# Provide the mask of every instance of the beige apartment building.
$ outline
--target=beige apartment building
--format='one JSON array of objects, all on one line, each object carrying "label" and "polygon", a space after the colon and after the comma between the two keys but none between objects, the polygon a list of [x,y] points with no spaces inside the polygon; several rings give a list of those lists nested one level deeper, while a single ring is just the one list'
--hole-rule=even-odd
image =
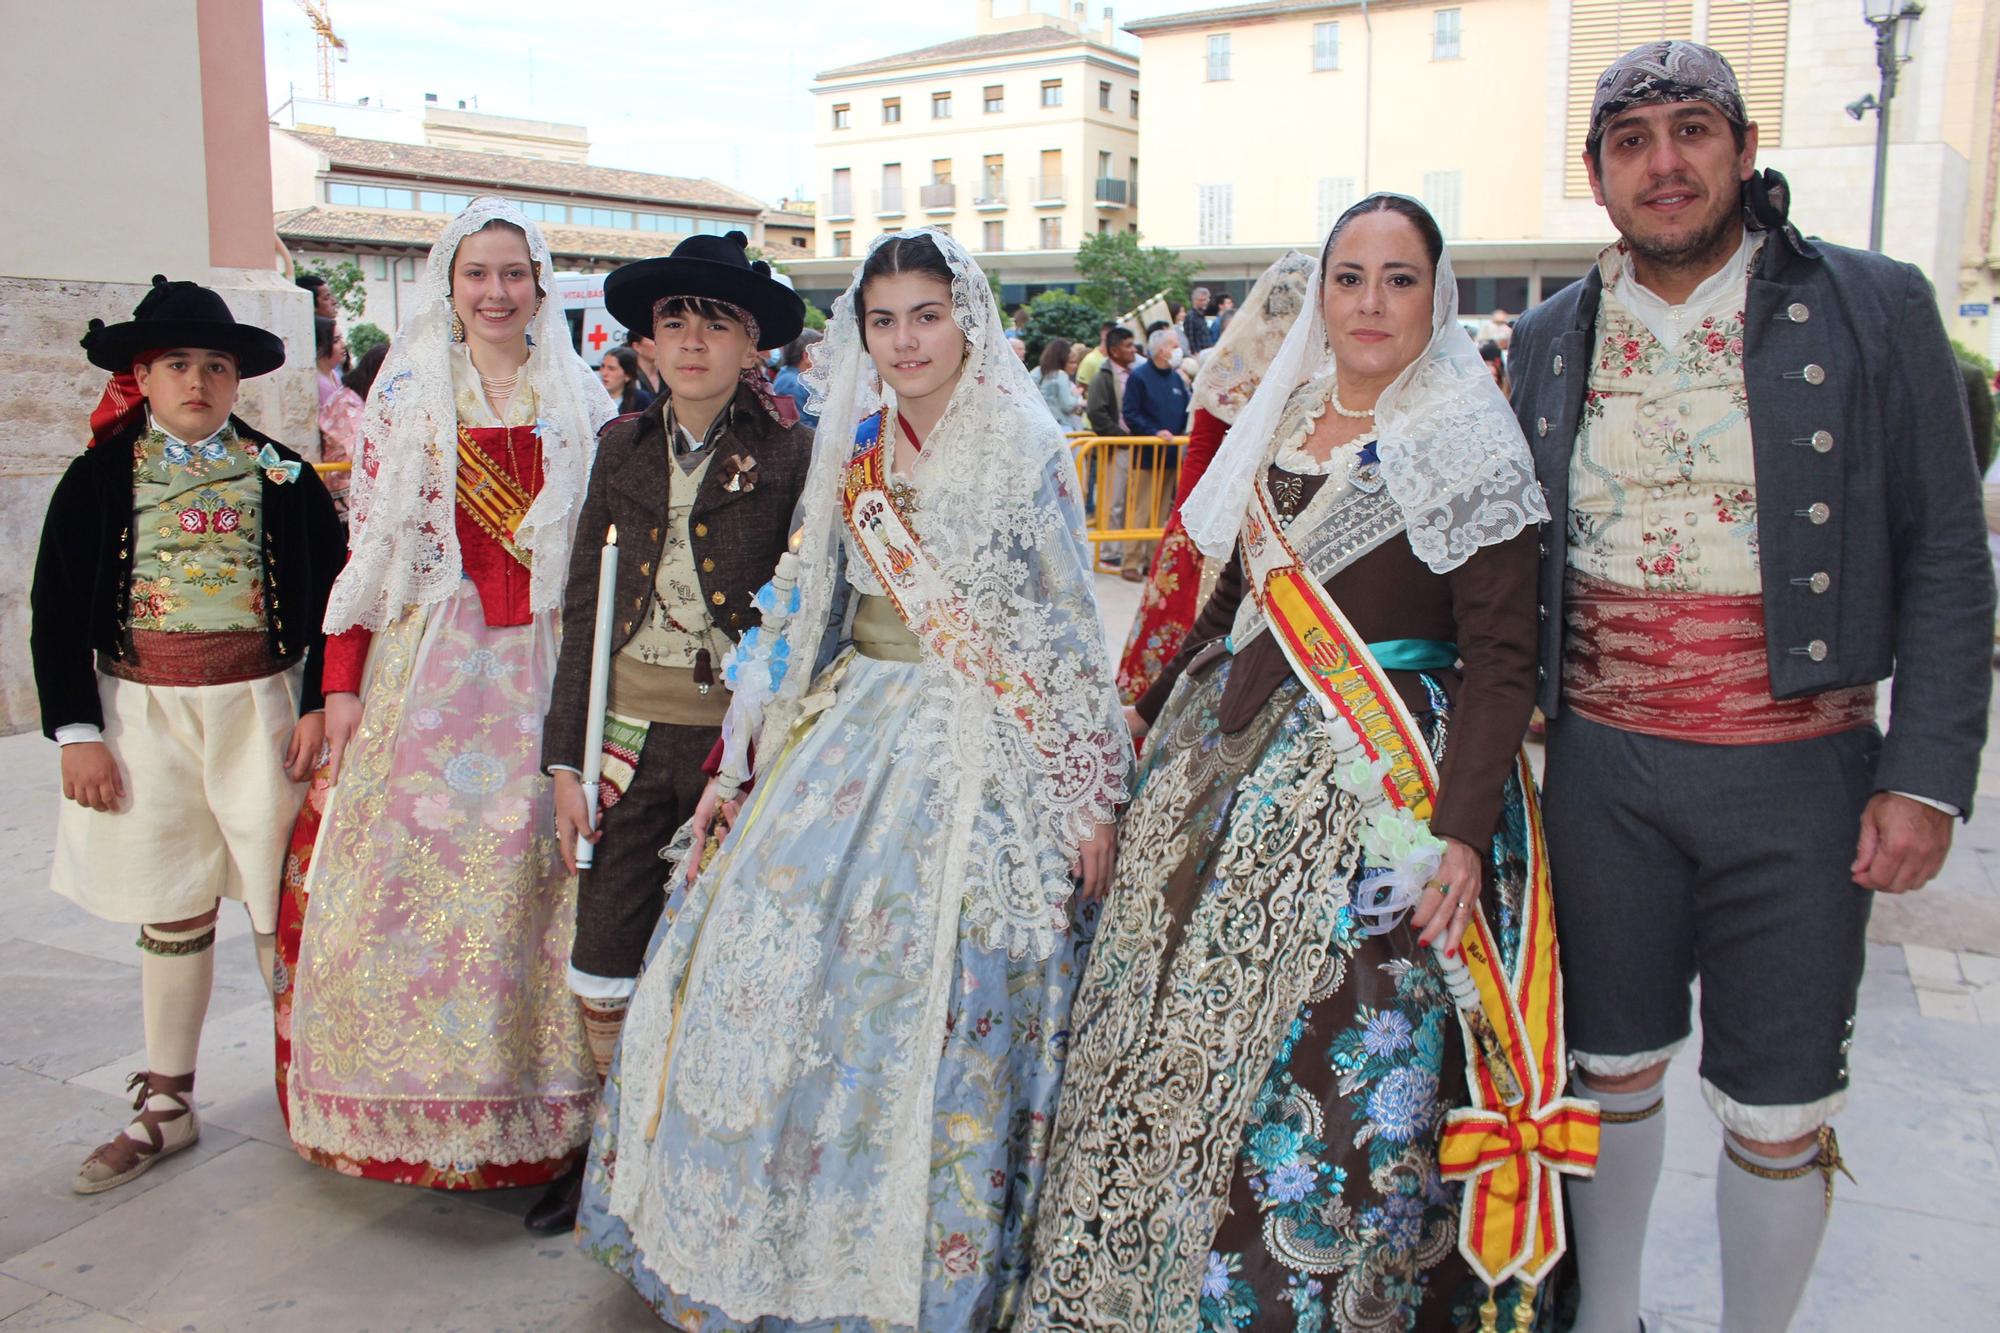
[{"label": "beige apartment building", "polygon": [[995,0],[980,0],[972,37],[826,71],[815,79],[816,249],[822,260],[858,254],[879,233],[923,225],[939,227],[983,255],[1073,250],[1086,234],[1137,225],[1140,99],[1138,59],[1115,48],[1109,22],[1087,30],[1080,3],[1068,14],[996,14]]},{"label": "beige apartment building", "polygon": [[[1760,131],[1761,161],[1788,174],[1801,228],[1844,245],[1867,243],[1876,122],[1850,118],[1845,105],[1877,87],[1872,34],[1852,0],[1335,0],[1329,3],[1234,4],[1130,23],[1126,30],[1141,37],[1148,179],[1138,222],[1147,241],[1195,252],[1215,277],[1231,278],[1284,246],[1314,244],[1348,204],[1372,190],[1395,190],[1425,199],[1452,240],[1468,308],[1529,303],[1582,272],[1611,229],[1590,195],[1580,156],[1595,75],[1616,55],[1652,37],[1689,37],[1717,47],[1735,64]],[[1885,250],[1919,265],[1932,278],[1948,325],[1960,340],[2000,355],[2000,235],[1994,195],[2000,172],[2000,108],[1994,69],[2000,57],[2000,5],[1991,0],[1929,0],[1893,107]]]}]

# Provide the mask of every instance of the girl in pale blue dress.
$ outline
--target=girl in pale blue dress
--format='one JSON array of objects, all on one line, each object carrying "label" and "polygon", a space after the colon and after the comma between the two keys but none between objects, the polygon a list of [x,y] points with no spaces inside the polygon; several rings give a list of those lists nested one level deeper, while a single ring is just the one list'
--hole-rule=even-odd
[{"label": "girl in pale blue dress", "polygon": [[1062,437],[1009,346],[984,275],[949,236],[923,231],[881,238],[835,308],[826,348],[808,377],[822,421],[804,503],[795,593],[788,560],[737,663],[724,776],[682,841],[699,846],[708,815],[736,783],[737,755],[753,734],[763,763],[717,853],[673,898],[633,1002],[596,1126],[579,1225],[587,1251],[624,1275],[668,1322],[688,1328],[985,1330],[1007,1326],[1017,1305],[1086,931],[1073,888],[1093,898],[1109,868],[1112,820],[1132,757],[1089,577],[1076,474]]}]

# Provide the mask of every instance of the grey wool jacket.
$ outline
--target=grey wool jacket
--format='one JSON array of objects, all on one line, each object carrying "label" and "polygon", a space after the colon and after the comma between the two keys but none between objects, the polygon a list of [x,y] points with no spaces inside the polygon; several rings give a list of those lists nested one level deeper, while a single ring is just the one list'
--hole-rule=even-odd
[{"label": "grey wool jacket", "polygon": [[[1803,237],[1788,220],[1784,178],[1768,170],[1746,184],[1746,218],[1771,234],[1750,277],[1745,316],[1745,379],[1753,444],[1769,674],[1776,698],[1791,698],[1894,678],[1893,709],[1874,786],[1939,800],[1971,813],[1992,683],[1995,586],[1963,387],[1928,281],[1913,265]],[[1512,340],[1513,403],[1556,520],[1542,530],[1540,584],[1539,706],[1551,718],[1560,712],[1569,470],[1585,399],[1603,281],[1596,268],[1520,318]]]}]

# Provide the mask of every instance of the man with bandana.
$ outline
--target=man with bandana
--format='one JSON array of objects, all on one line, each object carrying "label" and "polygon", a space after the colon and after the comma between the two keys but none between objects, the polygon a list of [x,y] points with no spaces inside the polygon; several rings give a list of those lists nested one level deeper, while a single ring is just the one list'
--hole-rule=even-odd
[{"label": "man with bandana", "polygon": [[[1543,529],[1541,708],[1549,720],[1546,815],[1568,996],[1568,1044],[1605,1121],[1598,1173],[1568,1185],[1582,1293],[1578,1333],[1629,1333],[1638,1327],[1643,1236],[1664,1153],[1663,1072],[1690,1034],[1690,983],[1701,983],[1701,1088],[1725,1132],[1716,1173],[1725,1330],[1779,1333],[1798,1309],[1826,1224],[1839,1157],[1828,1120],[1844,1102],[1868,915],[1875,894],[1919,890],[1943,864],[1955,819],[1970,813],[1986,723],[1994,594],[1962,391],[1929,283],[1912,265],[1806,238],[1789,222],[1784,178],[1756,168],[1757,134],[1727,61],[1690,41],[1655,41],[1626,54],[1599,78],[1584,155],[1595,197],[1620,234],[1588,275],[1519,320],[1513,342],[1514,404],[1558,522]],[[1876,728],[1877,683],[1894,673],[1894,712],[1885,734]]]},{"label": "man with bandana", "polygon": [[[573,870],[579,837],[595,844],[593,863],[580,876],[570,975],[600,1079],[606,1076],[646,949],[664,906],[667,869],[658,852],[694,813],[729,699],[722,677],[723,657],[760,616],[751,602],[784,554],[812,452],[812,431],[780,416],[755,352],[791,343],[803,327],[804,301],[748,255],[742,232],[690,237],[669,256],[630,263],[606,276],[604,297],[612,318],[652,340],[664,391],[644,412],[617,418],[604,427],[578,524],[564,603],[564,636],[543,739],[543,765],[554,775],[560,847]],[[600,810],[591,820],[580,781],[604,532],[615,523],[620,546]],[[583,1168],[580,1164],[526,1215],[530,1230],[559,1233],[573,1227]]]}]

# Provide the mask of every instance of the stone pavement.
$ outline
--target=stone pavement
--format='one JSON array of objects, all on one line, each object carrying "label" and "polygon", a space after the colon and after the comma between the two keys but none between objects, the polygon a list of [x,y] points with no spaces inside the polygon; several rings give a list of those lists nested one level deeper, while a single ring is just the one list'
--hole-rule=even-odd
[{"label": "stone pavement", "polygon": [[[273,1099],[270,1015],[240,910],[223,911],[216,987],[199,1070],[202,1142],[122,1190],[84,1199],[68,1189],[76,1164],[126,1118],[125,1075],[143,1067],[134,929],[97,922],[45,889],[57,794],[55,748],[35,735],[0,739],[0,1202],[0,1330],[191,1330],[655,1330],[661,1326],[620,1281],[583,1258],[569,1240],[530,1237],[517,1222],[535,1191],[457,1197],[350,1179],[311,1167],[291,1152]],[[2000,760],[1987,760],[1986,803],[1958,840],[1941,881],[1915,897],[1878,903],[1858,1024],[1850,1105],[1837,1123],[1858,1184],[1843,1180],[1801,1330],[1962,1330],[2000,1325]],[[1656,1333],[1714,1329],[1720,1304],[1712,1191],[1719,1136],[1700,1099],[1691,1058],[1671,1072],[1668,1159],[1648,1255],[1647,1301]],[[1133,587],[1103,579],[1107,621],[1122,628],[1137,602]]]}]

